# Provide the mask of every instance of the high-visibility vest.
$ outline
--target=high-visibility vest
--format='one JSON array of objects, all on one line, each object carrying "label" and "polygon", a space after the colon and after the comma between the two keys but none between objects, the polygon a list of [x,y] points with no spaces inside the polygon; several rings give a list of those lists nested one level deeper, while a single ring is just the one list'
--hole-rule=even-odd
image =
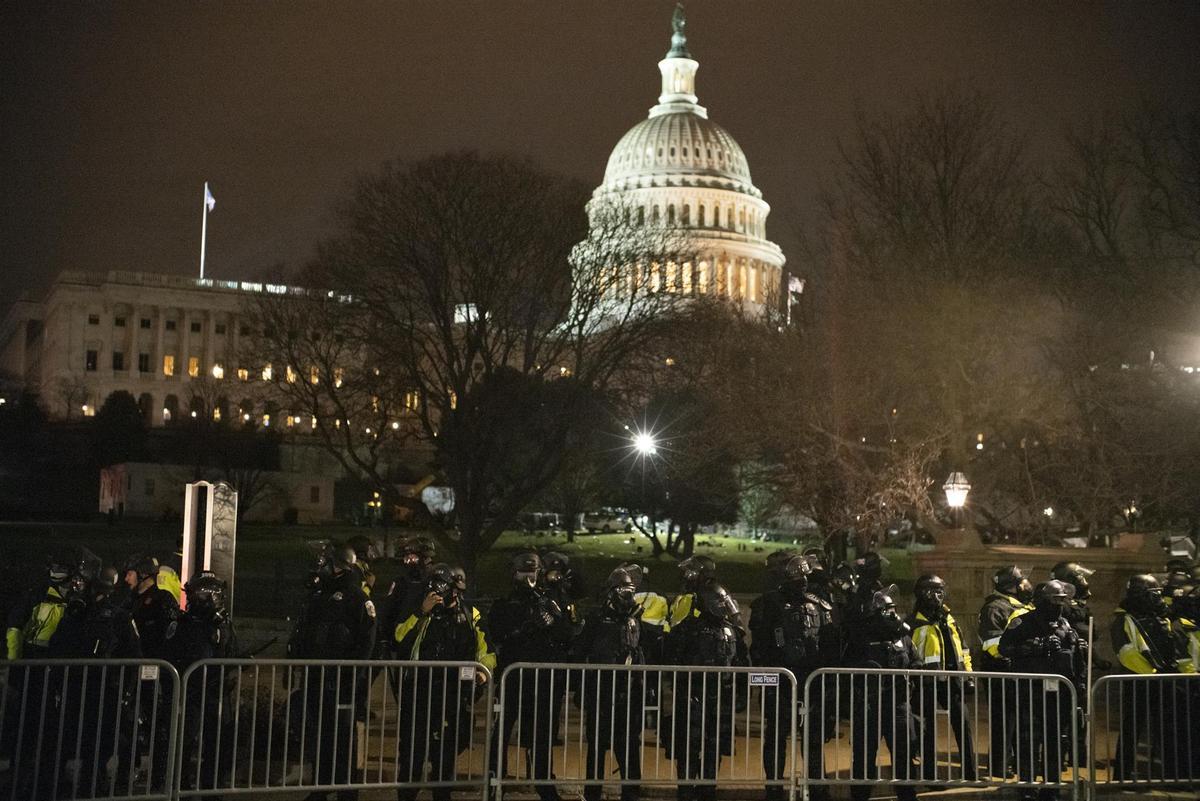
[{"label": "high-visibility vest", "polygon": [[[947,664],[946,659],[946,644],[943,637],[941,625],[930,620],[918,611],[915,616],[911,638],[921,661],[925,667],[936,669],[945,669]],[[961,669],[971,671],[972,665],[969,650],[964,648],[961,633],[952,615],[947,612],[943,623],[952,636],[950,645]]]}]

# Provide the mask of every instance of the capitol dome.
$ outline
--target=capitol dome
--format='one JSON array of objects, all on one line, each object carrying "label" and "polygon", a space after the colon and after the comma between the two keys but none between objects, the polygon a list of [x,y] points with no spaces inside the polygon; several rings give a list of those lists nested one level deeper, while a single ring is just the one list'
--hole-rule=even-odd
[{"label": "capitol dome", "polygon": [[642,225],[656,226],[685,234],[695,257],[682,264],[667,263],[662,284],[667,290],[727,298],[748,311],[759,313],[780,306],[785,258],[780,248],[766,238],[765,222],[771,208],[753,184],[746,156],[731,134],[710,119],[695,93],[695,76],[700,64],[688,52],[682,7],[676,7],[670,51],[659,63],[662,91],[647,118],[637,123],[622,137],[610,155],[602,184],[594,191],[589,210],[594,227],[603,225],[596,215],[618,208]]}]

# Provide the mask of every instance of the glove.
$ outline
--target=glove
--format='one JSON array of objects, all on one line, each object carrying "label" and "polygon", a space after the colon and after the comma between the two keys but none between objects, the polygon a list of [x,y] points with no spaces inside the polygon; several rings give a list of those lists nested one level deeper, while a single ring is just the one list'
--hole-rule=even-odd
[{"label": "glove", "polygon": [[974,678],[968,677],[963,680],[963,690],[964,694],[974,693],[976,689],[976,683]]},{"label": "glove", "polygon": [[1055,635],[1051,635],[1046,638],[1046,653],[1051,654],[1056,653],[1062,650],[1062,643],[1060,638]]}]

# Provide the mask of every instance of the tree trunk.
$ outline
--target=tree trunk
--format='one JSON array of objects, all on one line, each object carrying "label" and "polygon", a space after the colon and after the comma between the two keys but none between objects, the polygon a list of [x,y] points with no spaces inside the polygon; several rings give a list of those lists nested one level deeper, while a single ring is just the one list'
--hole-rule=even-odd
[{"label": "tree trunk", "polygon": [[694,553],[696,527],[695,523],[681,524],[679,538],[683,558],[691,557]]}]

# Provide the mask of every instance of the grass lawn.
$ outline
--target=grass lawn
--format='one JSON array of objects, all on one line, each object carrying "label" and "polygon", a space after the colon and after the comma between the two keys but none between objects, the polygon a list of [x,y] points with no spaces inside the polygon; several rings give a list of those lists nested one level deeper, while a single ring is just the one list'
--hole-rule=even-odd
[{"label": "grass lawn", "polygon": [[[343,526],[292,526],[246,525],[238,533],[235,609],[237,616],[283,618],[294,614],[300,599],[298,594],[313,559],[312,540],[346,538],[363,532],[381,541],[383,530]],[[162,558],[172,553],[180,524],[125,522],[112,527],[105,524],[0,523],[0,610],[6,609],[16,595],[43,577],[46,557],[57,545],[85,545],[110,564],[121,565],[130,554],[145,552]],[[610,571],[623,561],[637,561],[649,568],[649,587],[668,596],[677,590],[678,574],[673,557],[650,558],[650,543],[638,534],[578,535],[574,543],[567,543],[565,535],[530,535],[507,531],[479,563],[478,594],[486,598],[507,593],[510,556],[525,548],[556,550],[570,556],[590,593],[598,588]],[[760,543],[714,535],[698,535],[696,553],[711,556],[718,564],[718,576],[731,592],[755,594],[763,590],[765,556],[772,551],[794,545],[778,543]],[[887,572],[904,590],[911,588],[912,578],[908,552],[885,550],[891,565]],[[381,591],[394,574],[396,566],[385,559],[375,565]],[[408,532],[393,528],[390,533],[394,541]]]}]

